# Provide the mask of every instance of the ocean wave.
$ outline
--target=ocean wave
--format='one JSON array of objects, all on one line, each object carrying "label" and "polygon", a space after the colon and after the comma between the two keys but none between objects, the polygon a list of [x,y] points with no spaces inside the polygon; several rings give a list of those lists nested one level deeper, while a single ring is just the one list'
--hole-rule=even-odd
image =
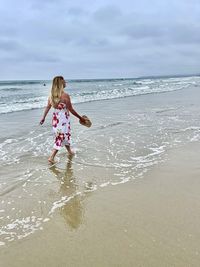
[{"label": "ocean wave", "polygon": [[12,80],[14,81],[0,81],[0,87],[3,86],[11,86],[16,85],[14,86],[19,85],[26,85],[39,84],[43,84],[47,82],[49,82],[49,81],[33,80],[34,81],[30,80],[31,81],[27,80],[21,80],[23,81],[18,80],[20,81],[16,80],[18,81]]},{"label": "ocean wave", "polygon": [[13,87],[9,87],[7,88],[0,88],[0,91],[5,91],[6,92],[10,91],[14,92],[23,91],[24,89],[23,88]]},{"label": "ocean wave", "polygon": [[44,103],[40,103],[36,102],[31,104],[29,103],[25,103],[23,106],[22,103],[18,103],[18,105],[14,105],[12,106],[3,104],[5,105],[1,107],[0,108],[0,114],[5,114],[9,113],[22,111],[29,110],[39,109],[44,107],[45,105]]},{"label": "ocean wave", "polygon": [[[72,102],[74,104],[91,102],[96,101],[110,100],[113,99],[129,97],[146,95],[149,94],[164,93],[172,91],[180,90],[183,88],[169,89],[161,89],[157,88],[153,89],[153,90],[147,87],[142,87],[138,90],[130,87],[123,90],[121,89],[117,89],[102,91],[97,91],[85,93],[76,94],[76,95],[71,94]],[[35,98],[21,99],[14,101],[8,104],[3,102],[0,106],[0,114],[3,114],[13,112],[43,108],[45,107],[47,99],[47,97],[43,97],[39,98]]]},{"label": "ocean wave", "polygon": [[[70,80],[67,90],[69,93],[74,104],[113,99],[145,95],[150,94],[164,93],[183,89],[189,87],[189,86],[200,85],[200,77],[187,77],[187,78],[143,79],[109,79],[101,80],[103,79],[89,80]],[[49,92],[49,86],[44,87],[43,84],[48,82],[46,81],[9,81],[7,82],[0,82],[0,93],[2,91],[0,107],[0,114],[4,113],[43,108],[46,104]],[[2,83],[5,86],[1,88]],[[34,87],[30,85],[34,83]],[[11,85],[9,87],[5,87]],[[24,85],[26,86],[19,86]]]},{"label": "ocean wave", "polygon": [[133,80],[133,78],[115,78],[117,79],[111,78],[112,79],[105,78],[107,79],[81,79],[67,80],[71,83],[89,83],[87,82],[91,83],[106,82],[111,82],[126,81]]}]

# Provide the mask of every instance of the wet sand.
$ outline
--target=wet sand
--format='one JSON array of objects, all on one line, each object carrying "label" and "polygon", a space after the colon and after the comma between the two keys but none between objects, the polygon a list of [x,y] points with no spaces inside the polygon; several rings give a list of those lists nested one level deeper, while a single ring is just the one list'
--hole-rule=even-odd
[{"label": "wet sand", "polygon": [[[38,125],[42,110],[35,110],[0,115],[0,121],[2,122],[0,152],[1,156],[0,185],[0,266],[22,267],[27,266],[62,266],[108,267],[113,266],[159,266],[199,266],[200,258],[199,253],[200,241],[198,228],[200,219],[199,202],[199,153],[200,149],[199,104],[199,88],[193,87],[189,89],[159,94],[85,103],[76,106],[79,112],[89,115],[94,125],[89,129],[80,125],[72,118],[72,134],[77,155],[72,159],[67,158],[64,148],[58,155],[59,162],[56,166],[49,168],[47,161],[52,145],[50,115],[43,127]],[[12,124],[12,131],[7,131]]]},{"label": "wet sand", "polygon": [[[83,197],[78,194],[63,206],[57,209],[41,229],[23,239],[11,242],[5,247],[0,248],[1,266],[40,266],[57,266],[61,267],[68,266],[102,267],[119,266],[150,266],[154,267],[167,266],[199,266],[200,258],[200,211],[199,207],[200,197],[199,190],[200,184],[199,177],[200,173],[199,160],[200,145],[197,141],[167,151],[167,161],[155,166],[140,179],[136,179],[123,184],[109,185],[96,191],[87,192]],[[70,167],[66,173],[64,184],[59,190],[64,193],[69,189],[72,196],[75,187],[67,187],[71,176]],[[28,204],[24,198],[24,209],[29,209]],[[55,193],[47,190],[49,199]],[[101,172],[97,174],[101,179]],[[93,175],[88,172],[88,176]],[[56,173],[55,169],[51,171]]]}]

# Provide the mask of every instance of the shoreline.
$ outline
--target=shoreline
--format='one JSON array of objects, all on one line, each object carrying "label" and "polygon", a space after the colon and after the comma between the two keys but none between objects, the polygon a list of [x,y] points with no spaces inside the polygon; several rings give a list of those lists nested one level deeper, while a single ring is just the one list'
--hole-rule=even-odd
[{"label": "shoreline", "polygon": [[[135,100],[137,100],[137,98],[144,97],[144,98],[148,96],[153,97],[157,94],[159,98],[159,95],[175,93],[175,94],[181,92],[185,93],[184,91],[188,92],[189,91],[195,90],[196,92],[196,87],[194,86],[189,87],[191,88],[185,88],[170,90],[155,92],[148,92],[139,94],[116,97],[111,98],[99,99],[88,100],[83,102],[79,102],[73,103],[73,96],[72,99],[72,104],[75,106],[81,106],[85,104],[87,107],[90,102],[92,105],[96,103],[111,101],[111,102],[116,100],[117,101],[122,101],[127,99],[132,98]],[[30,112],[44,111],[44,110],[46,106],[42,107],[39,107],[29,108],[21,110],[18,110],[0,113],[0,118],[1,120],[1,116],[12,115],[16,115],[25,112]],[[66,91],[67,93],[67,88]]]},{"label": "shoreline", "polygon": [[71,228],[66,224],[65,217],[61,216],[63,209],[58,209],[50,221],[45,224],[43,231],[38,231],[24,239],[10,243],[8,247],[0,247],[0,253],[3,266],[42,266],[82,266],[89,267],[95,266],[99,267],[122,266],[146,266],[150,267],[171,266],[199,266],[200,256],[200,244],[199,233],[200,216],[199,203],[200,199],[199,190],[200,182],[198,178],[200,173],[198,156],[200,151],[200,144],[194,142],[168,151],[168,160],[156,166],[146,173],[142,179],[138,179],[116,186],[108,186],[87,194],[86,198],[70,202],[66,204],[67,213],[72,215],[70,221],[74,221],[75,228]]},{"label": "shoreline", "polygon": [[[193,92],[195,94],[199,94],[197,87],[187,88],[179,89],[171,91],[150,93],[138,95],[116,98],[101,100],[97,100],[89,102],[85,102],[77,103],[73,104],[78,113],[86,114],[94,120],[93,117],[95,113],[97,118],[100,115],[98,110],[104,108],[104,103],[108,103],[109,105],[113,105],[115,111],[118,107],[118,105],[122,105],[123,108],[127,108],[125,103],[128,102],[131,107],[131,102],[133,102],[133,109],[137,112],[143,107],[145,113],[145,109],[148,108],[149,103],[154,103],[155,106],[159,105],[159,101],[164,104],[162,95],[165,94],[167,98],[171,101],[171,97],[174,93],[174,97],[177,98],[182,96],[182,94],[188,96],[189,99]],[[12,123],[16,132],[20,132],[22,129],[19,128],[20,123],[26,123],[26,129],[23,131],[31,131],[32,126],[36,127],[39,126],[39,122],[44,112],[44,108],[34,108],[32,109],[22,110],[0,114],[0,123],[2,126],[0,139],[1,138],[8,135],[8,129]],[[51,127],[51,118],[52,108],[46,118],[46,123],[41,127]],[[71,115],[72,121],[74,121],[77,119]],[[27,120],[26,117],[31,117],[33,120]],[[148,105],[144,106],[143,102]]]},{"label": "shoreline", "polygon": [[1,127],[1,140],[6,139],[1,145],[2,162],[0,187],[2,192],[0,214],[1,221],[0,236],[0,254],[3,265],[13,267],[24,266],[95,266],[99,267],[122,266],[178,266],[198,266],[199,258],[199,234],[198,230],[199,220],[199,173],[198,160],[200,147],[199,106],[199,87],[175,91],[165,94],[143,95],[143,97],[131,97],[124,99],[113,99],[108,102],[98,101],[76,106],[78,112],[88,115],[94,125],[91,129],[81,126],[72,116],[72,139],[77,153],[73,160],[68,160],[65,150],[58,155],[59,163],[50,169],[46,161],[52,145],[50,113],[44,126],[38,125],[42,110],[34,110],[4,116],[0,116]]}]

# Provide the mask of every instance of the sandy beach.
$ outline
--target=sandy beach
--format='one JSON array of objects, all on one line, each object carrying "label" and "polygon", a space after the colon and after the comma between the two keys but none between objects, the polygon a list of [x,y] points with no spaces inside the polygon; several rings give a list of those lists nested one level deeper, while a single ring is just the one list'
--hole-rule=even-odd
[{"label": "sandy beach", "polygon": [[83,198],[76,197],[56,212],[51,220],[45,223],[44,229],[37,231],[34,235],[1,249],[1,262],[2,266],[92,266],[198,266],[200,259],[200,245],[199,230],[200,216],[199,203],[200,199],[199,192],[199,160],[200,144],[194,143],[168,151],[168,160],[150,171],[141,179],[118,185],[111,185],[95,192],[91,192]]},{"label": "sandy beach", "polygon": [[[63,148],[58,156],[58,163],[51,168],[46,161],[52,147],[51,116],[49,116],[44,126],[38,126],[42,110],[37,109],[1,114],[0,121],[2,125],[0,151],[1,160],[0,179],[0,249],[1,267],[34,266],[84,267],[137,266],[176,266],[199,266],[200,256],[199,217],[199,153],[200,149],[199,104],[199,87],[191,87],[186,89],[166,92],[76,104],[76,109],[81,113],[89,116],[94,124],[89,129],[79,124],[72,118],[72,132],[73,146],[76,152],[75,157],[69,158]],[[10,125],[12,125],[12,131],[8,131]]]}]

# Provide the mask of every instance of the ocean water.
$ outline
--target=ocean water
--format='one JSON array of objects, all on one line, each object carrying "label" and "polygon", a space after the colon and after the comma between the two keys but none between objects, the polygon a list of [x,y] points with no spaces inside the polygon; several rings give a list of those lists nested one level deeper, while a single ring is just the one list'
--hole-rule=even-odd
[{"label": "ocean water", "polygon": [[[73,103],[80,103],[89,102],[97,100],[102,100],[120,98],[139,95],[160,93],[184,89],[182,88],[187,88],[192,85],[195,86],[200,86],[200,77],[184,77],[180,78],[173,78],[141,79],[122,79],[100,80],[73,80],[68,82],[67,91],[71,95]],[[45,106],[51,86],[51,81],[0,81],[0,114],[4,113],[41,108]]]},{"label": "ocean water", "polygon": [[[50,81],[18,81],[0,83],[0,121],[1,125],[0,140],[0,217],[1,221],[0,236],[0,246],[7,245],[11,242],[28,236],[42,230],[46,223],[53,219],[58,213],[65,218],[70,229],[78,229],[83,219],[84,209],[82,205],[84,198],[88,197],[97,190],[102,190],[106,186],[118,186],[123,183],[140,179],[154,166],[166,160],[168,156],[168,150],[183,145],[188,142],[199,142],[200,138],[199,102],[200,96],[200,77],[182,77],[178,78],[136,79],[69,81],[66,89],[71,96],[75,109],[81,114],[87,114],[94,124],[89,129],[79,124],[76,118],[72,117],[72,144],[76,154],[74,158],[68,160],[64,147],[57,156],[58,163],[52,167],[48,167],[47,158],[52,149],[53,139],[51,124],[51,114],[49,114],[44,125],[40,127],[39,122],[49,93]],[[77,220],[72,222],[74,214],[78,213]]]}]

